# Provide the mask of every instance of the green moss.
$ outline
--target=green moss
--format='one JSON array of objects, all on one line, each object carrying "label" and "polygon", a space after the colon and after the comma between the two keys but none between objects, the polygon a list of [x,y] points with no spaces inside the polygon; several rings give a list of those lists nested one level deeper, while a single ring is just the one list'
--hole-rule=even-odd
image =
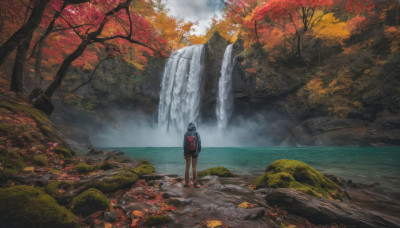
[{"label": "green moss", "polygon": [[282,159],[272,163],[266,168],[265,181],[267,187],[278,188],[290,188],[315,196],[323,196],[327,198],[341,199],[341,195],[339,192],[339,186],[332,181],[321,174],[316,170],[310,166],[300,161],[292,160]]},{"label": "green moss", "polygon": [[141,176],[149,174],[155,173],[155,168],[150,164],[141,164],[137,167],[133,169],[135,170],[133,170],[137,175]]},{"label": "green moss", "polygon": [[152,215],[147,218],[144,224],[144,225],[149,227],[164,224],[169,223],[173,220],[169,217],[171,216],[164,216]]},{"label": "green moss", "polygon": [[68,195],[67,192],[72,189],[73,184],[71,183],[73,182],[65,181],[51,181],[46,185],[45,190],[45,191],[55,199],[59,204],[64,205],[68,205],[72,200],[71,196]]},{"label": "green moss", "polygon": [[102,162],[96,165],[95,168],[98,169],[104,170],[108,170],[112,169],[116,167],[116,164],[112,162],[106,161],[107,162]]},{"label": "green moss", "polygon": [[131,169],[127,168],[123,168],[118,171],[118,174],[115,175],[110,178],[103,179],[103,180],[99,182],[92,185],[92,187],[96,188],[105,193],[110,192],[112,192],[116,190],[126,188],[131,186],[137,181],[138,177]]},{"label": "green moss", "polygon": [[73,213],[84,216],[85,217],[97,211],[103,211],[109,208],[110,204],[109,200],[107,198],[103,193],[96,189],[92,188],[91,188],[82,193],[74,198],[73,200],[71,209]]},{"label": "green moss", "polygon": [[266,187],[267,177],[267,176],[268,175],[264,174],[259,176],[253,181],[253,186],[254,184],[256,188],[262,188]]},{"label": "green moss", "polygon": [[146,164],[151,164],[149,160],[145,159],[144,159],[140,161],[139,164],[139,165]]},{"label": "green moss", "polygon": [[5,225],[6,223],[8,227],[57,227],[61,228],[66,227],[78,227],[78,225],[74,215],[65,208],[57,204],[55,200],[37,188],[22,185],[0,189],[0,224]]},{"label": "green moss", "polygon": [[66,148],[58,146],[58,148],[57,146],[54,150],[54,152],[59,154],[63,154],[64,157],[68,158],[72,158],[72,154],[70,150]]},{"label": "green moss", "polygon": [[42,154],[34,157],[34,161],[35,161],[37,165],[42,166],[46,166],[47,164],[47,157],[44,155]]},{"label": "green moss", "polygon": [[96,169],[95,168],[93,165],[88,165],[87,163],[83,162],[75,166],[75,170],[81,174],[85,174],[90,172]]},{"label": "green moss", "polygon": [[231,177],[235,176],[230,172],[230,170],[224,167],[214,167],[212,168],[198,172],[198,177],[200,177],[200,178],[208,175],[212,175],[222,177]]},{"label": "green moss", "polygon": [[39,128],[42,133],[46,136],[49,137],[53,137],[55,134],[49,127],[42,125],[40,125]]}]

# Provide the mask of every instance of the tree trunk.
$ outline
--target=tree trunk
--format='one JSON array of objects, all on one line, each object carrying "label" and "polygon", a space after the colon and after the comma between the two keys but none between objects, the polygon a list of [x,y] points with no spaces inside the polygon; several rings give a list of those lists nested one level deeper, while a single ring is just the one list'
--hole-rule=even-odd
[{"label": "tree trunk", "polygon": [[301,35],[298,33],[296,33],[297,39],[297,53],[298,57],[299,57],[303,56],[301,54],[302,45],[301,47]]},{"label": "tree trunk", "polygon": [[396,14],[395,21],[396,19],[395,23],[397,29],[398,28],[399,16],[399,10],[400,4],[400,0],[397,0]]},{"label": "tree trunk", "polygon": [[2,65],[9,55],[18,45],[22,40],[31,34],[32,34],[34,30],[38,27],[42,19],[43,13],[46,7],[48,0],[36,0],[36,3],[34,8],[27,22],[7,40],[0,48],[0,65]]},{"label": "tree trunk", "polygon": [[54,93],[59,87],[61,83],[67,72],[68,68],[74,60],[75,60],[80,56],[82,55],[88,45],[88,41],[84,40],[82,42],[75,51],[68,56],[62,63],[60,67],[55,76],[54,80],[45,91],[45,95],[49,98],[51,98]]},{"label": "tree trunk", "polygon": [[30,43],[32,39],[32,34],[31,34],[23,40],[21,44],[18,45],[17,51],[13,68],[11,82],[11,86],[10,90],[21,94],[23,93],[23,81],[24,71],[26,59],[26,55],[30,45]]}]

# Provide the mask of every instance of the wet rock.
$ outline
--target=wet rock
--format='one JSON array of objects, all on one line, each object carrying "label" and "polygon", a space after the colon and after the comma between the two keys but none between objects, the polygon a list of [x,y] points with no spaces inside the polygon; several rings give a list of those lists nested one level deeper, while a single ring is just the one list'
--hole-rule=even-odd
[{"label": "wet rock", "polygon": [[39,186],[45,186],[49,181],[52,175],[50,174],[46,174],[44,175],[31,175],[25,178],[20,180],[24,183],[23,184]]},{"label": "wet rock", "polygon": [[118,214],[114,211],[110,212],[104,212],[104,220],[107,222],[112,222],[116,221],[117,215]]},{"label": "wet rock", "polygon": [[83,179],[77,183],[78,188],[74,191],[81,192],[87,189],[91,188],[95,188],[100,190],[105,193],[109,192],[113,192],[117,190],[132,186],[138,179],[138,177],[135,173],[132,168],[123,168],[119,169],[115,169],[102,172],[104,173],[95,174],[91,176],[85,177],[88,179]]},{"label": "wet rock", "polygon": [[94,149],[93,147],[86,155],[87,156],[92,156],[96,155],[103,154],[103,151]]},{"label": "wet rock", "polygon": [[314,197],[292,189],[282,188],[271,189],[265,198],[268,204],[272,206],[276,205],[281,209],[286,210],[290,213],[301,216],[317,224],[333,224],[331,223],[342,224],[347,226],[364,227],[400,227],[400,220],[377,212],[367,210],[354,205],[318,197]]},{"label": "wet rock", "polygon": [[245,217],[246,220],[253,220],[263,217],[265,214],[265,209],[263,208],[253,208],[255,209],[250,209],[246,216]]},{"label": "wet rock", "polygon": [[125,154],[121,151],[115,150],[116,151],[112,151],[108,153],[105,154],[108,154],[106,158],[105,157],[105,161],[109,160],[113,158],[117,158],[115,157],[123,155]]},{"label": "wet rock", "polygon": [[145,174],[147,175],[142,175],[142,178],[146,180],[147,181],[155,180],[159,180],[165,177],[165,175],[159,174]]}]

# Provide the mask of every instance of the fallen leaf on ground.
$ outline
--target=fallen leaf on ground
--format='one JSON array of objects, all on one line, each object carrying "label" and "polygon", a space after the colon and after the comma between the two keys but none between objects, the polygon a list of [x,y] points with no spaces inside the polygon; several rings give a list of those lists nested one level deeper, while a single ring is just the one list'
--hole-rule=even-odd
[{"label": "fallen leaf on ground", "polygon": [[26,167],[22,170],[25,172],[33,172],[34,171],[34,167]]},{"label": "fallen leaf on ground", "polygon": [[242,203],[236,206],[243,208],[247,208],[251,205],[249,203],[245,201],[245,202]]},{"label": "fallen leaf on ground", "polygon": [[144,213],[142,211],[136,210],[132,212],[133,215],[137,217],[141,217],[140,218],[144,217]]},{"label": "fallen leaf on ground", "polygon": [[214,228],[219,227],[223,225],[221,221],[217,220],[209,220],[205,222],[207,223],[206,224],[207,228]]},{"label": "fallen leaf on ground", "polygon": [[133,219],[132,224],[131,222],[131,227],[134,228],[134,227],[138,227],[139,224],[138,224],[140,220],[141,219]]}]

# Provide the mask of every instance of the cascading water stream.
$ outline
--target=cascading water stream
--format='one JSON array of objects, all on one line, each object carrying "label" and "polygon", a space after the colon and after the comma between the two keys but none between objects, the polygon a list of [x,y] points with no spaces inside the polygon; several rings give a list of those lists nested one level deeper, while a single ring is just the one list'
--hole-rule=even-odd
[{"label": "cascading water stream", "polygon": [[189,122],[197,120],[199,115],[200,97],[200,88],[202,73],[202,61],[203,45],[194,45],[179,50],[171,55],[167,62],[165,67],[161,86],[160,101],[159,105],[158,122],[159,127],[165,132],[170,131],[184,131]]},{"label": "cascading water stream", "polygon": [[219,81],[219,88],[218,93],[216,110],[218,125],[219,132],[226,131],[229,120],[232,114],[233,105],[232,82],[232,75],[234,59],[233,60],[232,55],[233,45],[231,44],[227,46],[224,54],[221,71],[221,75]]}]

